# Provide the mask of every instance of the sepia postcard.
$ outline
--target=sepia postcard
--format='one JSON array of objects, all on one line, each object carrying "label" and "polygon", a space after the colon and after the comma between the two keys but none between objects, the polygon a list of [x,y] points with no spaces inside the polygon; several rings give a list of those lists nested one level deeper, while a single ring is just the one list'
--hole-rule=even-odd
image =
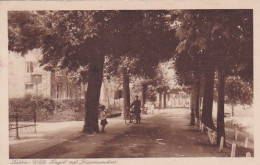
[{"label": "sepia postcard", "polygon": [[245,1],[237,0],[226,1],[220,0],[193,0],[114,1],[0,1],[0,85],[1,91],[0,132],[0,165],[64,165],[111,164],[206,164],[249,164],[255,165],[260,164],[259,155],[259,101],[259,70],[260,5],[260,0]]}]

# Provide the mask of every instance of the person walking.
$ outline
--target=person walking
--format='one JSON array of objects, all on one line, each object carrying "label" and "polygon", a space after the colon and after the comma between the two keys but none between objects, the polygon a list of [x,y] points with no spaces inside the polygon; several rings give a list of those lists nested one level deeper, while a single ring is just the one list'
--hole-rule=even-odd
[{"label": "person walking", "polygon": [[134,111],[136,118],[136,122],[137,124],[140,123],[141,117],[140,118],[141,108],[141,102],[138,98],[138,94],[137,96],[136,94],[134,102],[130,105],[130,107],[134,107]]},{"label": "person walking", "polygon": [[104,131],[105,127],[108,123],[106,119],[107,115],[105,110],[105,106],[103,105],[100,106],[100,112],[101,110],[100,116],[101,122],[100,123],[102,127],[101,133],[107,133]]}]

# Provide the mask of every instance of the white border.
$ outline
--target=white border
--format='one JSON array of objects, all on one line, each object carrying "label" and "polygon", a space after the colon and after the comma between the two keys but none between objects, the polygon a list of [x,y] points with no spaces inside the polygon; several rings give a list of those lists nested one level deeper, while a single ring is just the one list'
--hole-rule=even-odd
[{"label": "white border", "polygon": [[31,2],[11,1],[7,2],[0,1],[0,58],[1,62],[0,73],[0,89],[1,93],[0,98],[0,153],[0,164],[3,165],[9,164],[8,128],[8,74],[8,59],[7,20],[7,11],[12,10],[112,10],[116,9],[127,10],[133,10],[152,9],[156,10],[161,9],[254,9],[254,92],[255,126],[255,158],[164,158],[126,159],[116,159],[118,163],[116,164],[165,164],[198,164],[202,165],[215,164],[227,165],[232,164],[249,164],[255,165],[260,164],[259,158],[259,148],[260,122],[257,121],[260,119],[260,112],[259,91],[259,64],[260,60],[259,53],[260,22],[260,0],[249,0],[245,1],[239,0],[231,0],[227,1],[221,0],[197,0],[153,1],[147,1],[143,0],[144,1],[70,1],[55,1],[57,2],[49,1],[29,1]]}]

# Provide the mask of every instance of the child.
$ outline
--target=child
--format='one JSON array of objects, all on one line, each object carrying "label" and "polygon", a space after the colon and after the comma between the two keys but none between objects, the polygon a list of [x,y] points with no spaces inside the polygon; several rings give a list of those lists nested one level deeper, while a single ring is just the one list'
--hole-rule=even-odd
[{"label": "child", "polygon": [[105,106],[103,105],[101,105],[100,108],[101,113],[100,114],[101,122],[100,123],[102,127],[102,129],[101,133],[105,133],[104,129],[105,129],[106,124],[108,124],[107,119],[106,121],[106,117]]}]

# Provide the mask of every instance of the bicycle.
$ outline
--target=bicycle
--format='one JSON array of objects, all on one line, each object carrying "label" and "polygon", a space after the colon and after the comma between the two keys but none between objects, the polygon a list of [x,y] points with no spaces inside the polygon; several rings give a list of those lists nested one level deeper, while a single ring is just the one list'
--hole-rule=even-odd
[{"label": "bicycle", "polygon": [[128,125],[131,123],[137,122],[136,121],[136,119],[133,109],[128,108],[127,114],[125,116],[125,124]]},{"label": "bicycle", "polygon": [[[134,110],[129,108],[127,113],[125,117],[125,124],[128,125],[131,123],[137,123],[137,119],[136,121],[137,118],[135,114]],[[140,124],[141,118],[140,116],[139,122]]]}]

